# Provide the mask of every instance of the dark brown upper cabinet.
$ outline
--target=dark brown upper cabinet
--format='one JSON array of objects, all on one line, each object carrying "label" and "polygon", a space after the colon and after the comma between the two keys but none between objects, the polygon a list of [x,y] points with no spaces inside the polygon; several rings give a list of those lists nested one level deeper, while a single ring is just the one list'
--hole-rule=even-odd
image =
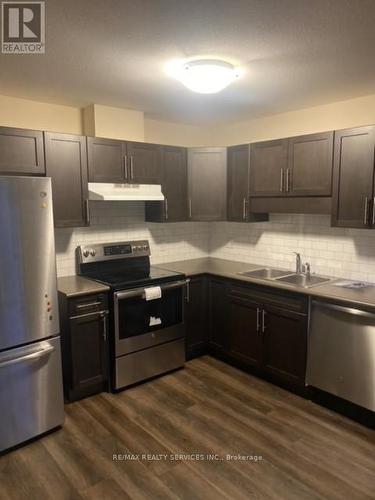
[{"label": "dark brown upper cabinet", "polygon": [[283,139],[250,144],[250,197],[268,197],[283,196],[284,190],[285,175],[288,163],[288,139]]},{"label": "dark brown upper cabinet", "polygon": [[86,137],[81,136],[46,132],[44,135],[45,144],[46,166],[46,175],[51,178],[52,186],[54,221],[56,227],[74,227],[87,225],[88,221],[88,211],[87,164]]},{"label": "dark brown upper cabinet", "polygon": [[227,218],[229,221],[244,222],[252,222],[268,220],[268,214],[252,214],[249,208],[249,180],[250,158],[250,144],[234,146],[227,148]]},{"label": "dark brown upper cabinet", "polygon": [[375,137],[375,126],[371,126],[337,131],[335,133],[334,160],[333,200],[332,225],[340,227],[367,228],[375,227],[374,192],[374,159]]},{"label": "dark brown upper cabinet", "polygon": [[146,220],[153,222],[173,222],[186,221],[188,217],[187,180],[187,152],[186,148],[170,146],[162,146],[161,151],[162,162],[161,171],[161,180],[162,190],[165,197],[165,201],[154,201],[146,202]]},{"label": "dark brown upper cabinet", "polygon": [[134,142],[127,142],[116,140],[88,137],[87,140],[88,156],[89,182],[129,183],[146,184],[156,184],[160,183],[161,173],[161,149],[159,145]]},{"label": "dark brown upper cabinet", "polygon": [[153,144],[134,142],[126,142],[127,152],[127,163],[129,176],[129,180],[131,183],[144,184],[160,184],[161,180],[161,146]]},{"label": "dark brown upper cabinet", "polygon": [[128,173],[126,169],[126,144],[122,141],[92,137],[88,137],[87,142],[89,181],[89,182],[116,183],[121,183],[127,181]]},{"label": "dark brown upper cabinet", "polygon": [[251,153],[250,162],[250,197],[309,197],[313,196],[320,197],[331,196],[332,192],[333,144],[333,132],[328,132],[294,137],[286,139],[250,144]]},{"label": "dark brown upper cabinet", "polygon": [[7,175],[45,175],[45,163],[43,143],[43,132],[16,128],[0,127],[0,174]]},{"label": "dark brown upper cabinet", "polygon": [[188,198],[189,220],[196,221],[217,221],[226,219],[226,148],[189,148],[188,153]]},{"label": "dark brown upper cabinet", "polygon": [[324,133],[289,138],[288,164],[284,178],[284,192],[289,196],[331,196],[332,192],[333,145],[333,132],[328,132]]}]

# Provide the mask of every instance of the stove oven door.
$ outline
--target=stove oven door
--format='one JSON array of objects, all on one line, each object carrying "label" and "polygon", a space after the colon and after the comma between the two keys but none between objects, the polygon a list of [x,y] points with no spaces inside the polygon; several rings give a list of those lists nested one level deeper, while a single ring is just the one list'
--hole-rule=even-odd
[{"label": "stove oven door", "polygon": [[139,288],[116,292],[114,296],[115,353],[117,357],[168,342],[183,338],[185,334],[184,315],[184,307],[186,292],[187,280],[178,281],[161,285],[161,298],[146,301],[144,288]]}]

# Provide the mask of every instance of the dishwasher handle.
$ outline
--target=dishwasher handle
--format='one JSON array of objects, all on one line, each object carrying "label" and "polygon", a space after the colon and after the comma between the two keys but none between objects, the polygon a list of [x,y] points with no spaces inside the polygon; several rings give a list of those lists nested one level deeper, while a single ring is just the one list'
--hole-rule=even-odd
[{"label": "dishwasher handle", "polygon": [[313,300],[311,305],[315,306],[344,313],[351,315],[358,316],[366,318],[374,319],[375,321],[375,313],[373,313],[366,311],[339,305]]}]

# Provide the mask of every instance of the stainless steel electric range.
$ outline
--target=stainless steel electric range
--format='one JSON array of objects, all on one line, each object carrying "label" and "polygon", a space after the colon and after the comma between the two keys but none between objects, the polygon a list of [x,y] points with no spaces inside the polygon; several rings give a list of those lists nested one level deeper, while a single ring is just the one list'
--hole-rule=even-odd
[{"label": "stainless steel electric range", "polygon": [[110,308],[111,388],[115,391],[149,378],[183,366],[185,361],[185,339],[184,306],[188,296],[188,281],[183,274],[156,267],[150,265],[150,248],[147,240],[86,245],[78,247],[77,252],[78,271],[80,275],[104,283],[110,287]]}]

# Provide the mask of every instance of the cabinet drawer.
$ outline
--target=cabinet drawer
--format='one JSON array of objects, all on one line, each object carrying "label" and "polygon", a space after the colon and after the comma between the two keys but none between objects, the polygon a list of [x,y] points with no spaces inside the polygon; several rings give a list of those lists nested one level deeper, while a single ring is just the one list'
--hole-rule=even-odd
[{"label": "cabinet drawer", "polygon": [[85,295],[85,296],[72,299],[69,302],[69,316],[71,317],[83,315],[94,312],[106,310],[108,306],[107,294],[94,294],[92,295]]},{"label": "cabinet drawer", "polygon": [[230,295],[246,299],[250,299],[259,303],[264,303],[285,309],[302,313],[307,313],[308,305],[308,301],[307,297],[292,292],[284,291],[281,292],[264,290],[264,288],[231,284],[229,291]]}]

